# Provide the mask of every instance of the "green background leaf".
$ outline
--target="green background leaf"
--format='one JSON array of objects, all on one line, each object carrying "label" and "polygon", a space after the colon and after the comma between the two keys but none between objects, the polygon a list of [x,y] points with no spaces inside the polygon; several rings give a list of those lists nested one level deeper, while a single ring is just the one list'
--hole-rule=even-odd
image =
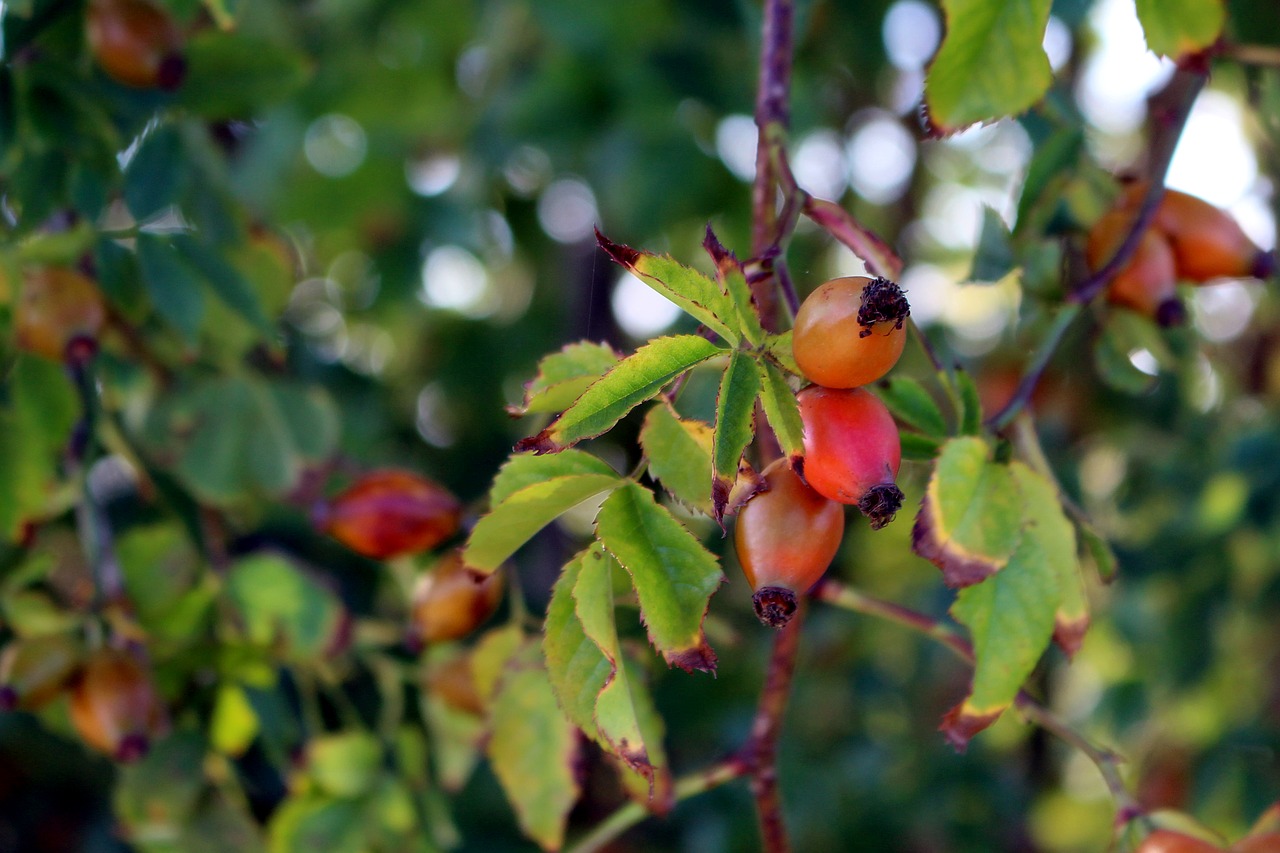
[{"label": "green background leaf", "polygon": [[1225,3],[1220,0],[1136,0],[1137,12],[1150,50],[1159,55],[1175,58],[1203,49],[1214,43],[1222,32],[1226,17]]},{"label": "green background leaf", "polygon": [[566,817],[580,793],[574,769],[578,749],[575,732],[560,710],[546,672],[537,660],[526,653],[505,678],[496,696],[490,717],[492,731],[486,751],[495,773],[515,811],[523,831],[547,850],[558,850],[563,842]]},{"label": "green background leaf", "polygon": [[943,0],[947,31],[940,48],[929,69],[925,85],[925,101],[930,123],[943,135],[976,123],[1019,113],[1036,103],[1048,88],[1053,75],[1042,45],[1052,0]]}]

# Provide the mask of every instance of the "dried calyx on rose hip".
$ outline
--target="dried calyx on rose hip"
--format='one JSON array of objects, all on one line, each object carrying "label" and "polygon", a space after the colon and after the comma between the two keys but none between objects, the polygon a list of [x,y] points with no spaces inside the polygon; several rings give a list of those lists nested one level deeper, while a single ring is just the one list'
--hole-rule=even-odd
[{"label": "dried calyx on rose hip", "polygon": [[461,506],[455,496],[441,485],[410,471],[387,469],[367,473],[333,499],[319,504],[313,511],[313,521],[316,527],[362,555],[377,559],[385,559],[430,550],[445,542],[457,532],[461,515]]},{"label": "dried calyx on rose hip", "polygon": [[901,448],[898,430],[891,414],[881,401],[865,389],[834,389],[811,385],[796,395],[804,430],[804,458],[801,473],[806,483],[822,496],[841,503],[856,505],[868,519],[873,529],[879,529],[891,521],[901,506],[903,494],[895,483],[901,460]]},{"label": "dried calyx on rose hip", "polygon": [[905,296],[897,284],[887,279],[853,276],[833,279],[818,287],[807,297],[797,313],[792,336],[793,355],[803,375],[812,382],[829,388],[855,388],[881,379],[896,363],[904,350],[906,334],[905,325],[910,309]]},{"label": "dried calyx on rose hip", "polygon": [[121,762],[132,762],[145,756],[152,740],[167,729],[167,714],[148,668],[130,652],[112,648],[102,648],[91,654],[73,680],[70,692],[70,718],[80,737],[90,746]]},{"label": "dried calyx on rose hip", "polygon": [[789,622],[798,605],[797,596],[805,594],[823,575],[838,551],[844,531],[844,512],[841,504],[823,497],[804,484],[782,458],[769,465],[762,474],[766,489],[755,494],[740,510],[734,533],[735,550],[744,573],[754,592],[752,606],[763,624],[778,628]]},{"label": "dried calyx on rose hip", "polygon": [[158,88],[171,91],[179,87],[186,77],[186,62],[183,55],[184,37],[176,23],[166,10],[147,0],[90,0],[87,12],[86,33],[91,53],[106,74],[118,82],[137,88]]},{"label": "dried calyx on rose hip", "polygon": [[458,639],[469,634],[491,617],[499,605],[503,592],[502,569],[486,574],[467,566],[458,551],[452,551],[441,558],[417,583],[413,595],[409,641],[415,645]]}]

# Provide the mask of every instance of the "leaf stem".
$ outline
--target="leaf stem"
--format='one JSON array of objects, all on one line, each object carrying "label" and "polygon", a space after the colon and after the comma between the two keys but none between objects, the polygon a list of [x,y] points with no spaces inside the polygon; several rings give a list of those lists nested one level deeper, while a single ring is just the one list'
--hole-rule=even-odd
[{"label": "leaf stem", "polygon": [[1048,332],[1042,340],[1015,393],[1001,410],[988,419],[988,426],[995,431],[1003,430],[1029,401],[1044,371],[1069,327],[1084,306],[1101,294],[1111,279],[1133,256],[1144,233],[1153,221],[1165,189],[1164,182],[1176,147],[1194,102],[1207,80],[1207,69],[1190,62],[1177,71],[1166,86],[1148,101],[1151,126],[1148,166],[1148,185],[1137,215],[1124,239],[1109,260],[1100,268],[1072,287]]},{"label": "leaf stem", "polygon": [[[940,642],[962,660],[973,666],[974,658],[971,645],[957,630],[926,614],[866,594],[833,580],[824,579],[812,594],[814,598],[857,613],[883,618]],[[1025,691],[1019,691],[1014,702],[1025,718],[1081,752],[1096,765],[1117,807],[1117,824],[1123,824],[1141,812],[1141,807],[1125,783],[1119,771],[1123,758],[1113,751],[1096,745]]]},{"label": "leaf stem", "polygon": [[[628,829],[650,816],[650,812],[640,802],[628,801],[565,851],[565,853],[596,853]],[[749,768],[738,758],[729,758],[703,770],[681,778],[674,785],[673,800],[678,802],[711,790],[725,783],[746,775]]]},{"label": "leaf stem", "polygon": [[1095,764],[1117,807],[1116,825],[1125,824],[1144,810],[1129,790],[1118,768],[1125,760],[1112,750],[1095,745],[1058,716],[1025,693],[1019,693],[1014,702],[1025,718],[1081,752]]},{"label": "leaf stem", "polygon": [[1223,57],[1243,64],[1267,67],[1280,67],[1280,48],[1272,45],[1252,44],[1231,44],[1222,48],[1221,53]]}]

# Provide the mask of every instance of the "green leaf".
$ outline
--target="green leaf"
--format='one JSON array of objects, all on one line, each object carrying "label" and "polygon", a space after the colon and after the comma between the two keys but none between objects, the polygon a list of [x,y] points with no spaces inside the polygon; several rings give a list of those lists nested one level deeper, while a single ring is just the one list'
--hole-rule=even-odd
[{"label": "green leaf", "polygon": [[9,408],[0,408],[0,483],[4,484],[0,489],[0,541],[16,539],[23,521],[44,514],[58,474],[58,466],[80,411],[76,394],[61,366],[53,361],[21,353],[13,362],[9,378],[11,398]]},{"label": "green leaf", "polygon": [[464,550],[463,558],[467,565],[480,571],[493,571],[522,545],[551,521],[578,504],[603,492],[618,488],[624,481],[610,469],[607,473],[599,472],[561,474],[534,482],[505,495],[475,526]]},{"label": "green leaf", "polygon": [[18,120],[18,111],[16,107],[16,90],[14,85],[12,69],[6,64],[0,66],[0,160],[5,159],[9,146],[16,140]]},{"label": "green leaf", "polygon": [[1226,16],[1226,4],[1220,0],[1136,0],[1137,13],[1143,28],[1149,49],[1158,55],[1176,58],[1205,49],[1214,43],[1222,33]]},{"label": "green leaf", "polygon": [[783,452],[789,459],[794,460],[803,456],[803,424],[793,390],[781,370],[771,363],[763,360],[759,362],[761,383],[760,400],[766,416]]},{"label": "green leaf", "polygon": [[227,593],[240,614],[244,631],[249,641],[261,646],[275,647],[284,659],[301,662],[322,659],[337,636],[343,617],[342,607],[335,594],[282,557],[268,554],[258,554],[238,560],[228,572],[226,580]]},{"label": "green leaf", "polygon": [[52,361],[29,354],[20,354],[13,362],[9,379],[13,403],[30,439],[29,451],[43,452],[52,460],[58,459],[64,451],[81,412],[81,405],[76,392],[62,366]]},{"label": "green leaf", "polygon": [[596,437],[606,432],[637,405],[652,398],[677,377],[694,366],[726,351],[697,335],[680,335],[655,339],[619,363],[584,392],[573,405],[541,432],[518,443],[517,450],[531,450],[537,453],[555,452],[584,439]]},{"label": "green leaf", "polygon": [[639,434],[639,441],[649,464],[649,472],[660,481],[669,494],[687,506],[698,509],[708,515],[712,514],[711,495],[712,470],[711,457],[713,431],[710,425],[702,421],[681,419],[668,404],[660,402],[652,407],[647,413]]},{"label": "green leaf", "polygon": [[1142,395],[1152,390],[1160,378],[1139,369],[1130,357],[1144,351],[1154,357],[1157,367],[1170,368],[1177,362],[1157,325],[1151,320],[1127,309],[1117,308],[1108,313],[1102,333],[1094,344],[1094,362],[1100,376],[1107,385],[1119,391],[1134,395]]},{"label": "green leaf", "polygon": [[955,382],[960,394],[962,406],[960,430],[961,435],[972,436],[979,436],[982,430],[983,414],[980,397],[977,387],[970,373],[962,369],[958,369],[954,372]]},{"label": "green leaf", "polygon": [[925,461],[931,461],[936,458],[942,446],[942,442],[936,439],[913,432],[903,432],[900,436],[902,460]]},{"label": "green leaf", "polygon": [[547,615],[543,644],[549,677],[567,717],[606,750],[619,758],[629,767],[651,780],[654,770],[637,706],[649,700],[637,698],[644,685],[632,682],[623,661],[614,620],[613,571],[623,571],[598,543],[576,556],[566,565],[554,591]]},{"label": "green leaf", "polygon": [[188,820],[204,787],[203,774],[191,772],[193,768],[200,767],[204,759],[205,745],[203,738],[190,730],[181,730],[154,743],[148,753],[140,762],[121,769],[115,792],[115,810],[132,835],[139,837],[176,835]]},{"label": "green leaf", "polygon": [[181,193],[187,168],[181,137],[175,129],[169,126],[161,126],[150,133],[143,139],[125,171],[123,194],[126,205],[136,220],[144,221],[175,202]]},{"label": "green leaf", "polygon": [[1050,0],[942,0],[948,29],[942,44],[929,69],[925,84],[925,103],[928,121],[936,135],[946,135],[975,123],[989,121],[1024,111],[1042,97],[1052,81],[1052,72],[1042,44],[1052,4]]},{"label": "green leaf", "polygon": [[948,586],[955,588],[975,584],[1003,569],[1019,540],[1022,516],[1020,496],[1008,466],[993,463],[989,446],[979,438],[962,437],[950,440],[944,445],[928,484],[913,531],[913,550],[939,567]]},{"label": "green leaf", "polygon": [[287,382],[266,382],[250,376],[228,376],[205,381],[190,390],[166,398],[152,411],[143,436],[158,462],[173,466],[184,483],[202,499],[215,504],[232,504],[254,493],[281,494],[296,486],[304,460],[327,457],[337,440],[338,420],[334,407],[323,391]]},{"label": "green leaf", "polygon": [[380,774],[383,758],[383,749],[377,737],[366,731],[352,730],[313,738],[308,744],[306,766],[308,774],[320,790],[330,795],[341,798],[359,797],[371,789]]},{"label": "green leaf", "polygon": [[1012,244],[1011,233],[1001,216],[992,207],[984,206],[982,223],[978,243],[969,274],[966,281],[973,283],[995,283],[1005,278],[1017,266]]},{"label": "green leaf", "polygon": [[920,383],[913,379],[901,377],[894,377],[876,386],[871,389],[897,419],[928,436],[945,437],[948,432],[945,419],[936,401]]},{"label": "green leaf", "polygon": [[1073,550],[1070,560],[1064,559],[1055,562],[1060,571],[1059,584],[1062,597],[1055,614],[1053,640],[1069,658],[1073,658],[1082,646],[1091,618],[1088,598],[1081,564],[1077,552]]},{"label": "green leaf", "polygon": [[575,555],[563,568],[559,578],[553,587],[546,613],[542,645],[549,679],[561,707],[569,721],[595,740],[602,740],[594,718],[597,697],[614,673],[614,664],[586,634],[576,610],[577,605],[573,594],[586,562],[611,559],[597,544]]},{"label": "green leaf", "polygon": [[537,375],[525,385],[524,399],[521,405],[508,407],[508,411],[515,416],[533,413],[558,413],[570,406],[586,389],[619,361],[620,355],[606,344],[582,341],[565,346],[559,351],[546,356],[539,362]]},{"label": "green leaf", "polygon": [[98,240],[94,248],[94,258],[98,285],[112,305],[128,320],[137,325],[145,321],[150,308],[149,298],[142,282],[135,254],[114,241],[103,238]]},{"label": "green leaf", "polygon": [[[1061,185],[1071,178],[1084,150],[1085,136],[1083,128],[1075,123],[1058,129],[1037,145],[1028,165],[1016,216],[1015,235],[1044,233],[1044,226],[1062,201]],[[1033,219],[1043,227],[1033,227]]]},{"label": "green leaf", "polygon": [[1111,583],[1115,578],[1119,570],[1117,557],[1107,540],[1098,533],[1090,524],[1080,523],[1077,529],[1082,547],[1092,563],[1099,578],[1104,583]]},{"label": "green leaf", "polygon": [[595,709],[595,718],[599,733],[608,751],[619,758],[630,768],[652,780],[651,746],[660,748],[660,744],[647,743],[637,705],[652,704],[648,698],[639,701],[636,696],[643,691],[643,683],[633,679],[623,658],[616,627],[613,592],[613,573],[622,571],[613,558],[594,548],[583,565],[580,577],[574,587],[576,613],[585,634],[598,648],[610,664],[611,672],[599,691]]},{"label": "green leaf", "polygon": [[963,749],[973,735],[990,725],[1010,705],[1047,646],[1054,631],[1055,614],[1062,600],[1061,579],[1075,568],[1075,544],[1072,526],[1063,514],[1055,486],[1017,460],[1008,467],[1018,495],[1025,524],[1020,539],[1007,565],[997,574],[960,592],[950,613],[970,631],[976,667],[969,696],[945,716],[942,730],[957,749]]},{"label": "green leaf", "polygon": [[[667,403],[659,403],[649,410],[640,432],[640,443],[649,462],[649,473],[660,481],[667,492],[679,502],[708,516],[713,515],[712,494],[713,479],[711,458],[714,433],[710,425],[700,420],[682,419]],[[760,489],[762,481],[758,473],[743,459],[738,469],[736,482],[729,494],[725,515],[732,514]]]},{"label": "green leaf", "polygon": [[292,48],[235,33],[207,31],[194,36],[187,44],[188,75],[177,95],[178,103],[195,114],[211,119],[246,117],[260,111],[264,107],[282,101],[304,84],[312,73],[311,65],[304,55]]},{"label": "green leaf", "polygon": [[422,712],[432,743],[432,766],[440,787],[447,791],[456,793],[466,785],[479,761],[481,744],[485,735],[485,721],[473,714],[454,707],[433,694],[424,691],[419,693],[423,707]]},{"label": "green leaf", "polygon": [[490,506],[497,506],[521,489],[540,482],[558,477],[582,475],[597,475],[616,478],[620,476],[606,463],[584,451],[569,449],[553,455],[516,454],[510,457],[496,475],[489,494]]},{"label": "green leaf", "polygon": [[195,343],[203,314],[203,295],[199,282],[192,271],[165,240],[149,234],[141,234],[136,238],[137,256],[146,290],[156,311],[180,332],[189,344]]},{"label": "green leaf", "polygon": [[578,749],[575,731],[561,712],[547,674],[535,655],[522,654],[499,687],[491,712],[491,735],[487,744],[487,753],[495,773],[516,813],[522,831],[546,850],[558,850],[563,844],[566,819],[580,792],[575,773]]},{"label": "green leaf", "polygon": [[714,516],[721,524],[729,502],[730,494],[736,482],[743,453],[754,437],[754,406],[761,389],[761,381],[756,359],[741,351],[734,351],[723,374],[716,403],[716,418],[713,447],[714,484],[712,490]]},{"label": "green leaf", "polygon": [[655,255],[612,242],[597,231],[597,241],[610,257],[656,291],[669,299],[731,345],[736,345],[742,337],[737,326],[737,311],[729,295],[721,290],[717,283],[696,270],[678,263],[672,257]]},{"label": "green leaf", "polygon": [[767,356],[784,369],[794,375],[802,375],[799,367],[794,358],[793,345],[793,331],[789,330],[780,334],[767,336],[764,345],[764,350]]},{"label": "green leaf", "polygon": [[251,285],[234,266],[223,259],[216,249],[188,235],[178,234],[173,237],[173,244],[186,263],[200,274],[220,300],[247,321],[264,336],[274,335],[275,331],[267,317]]},{"label": "green leaf", "polygon": [[260,727],[257,715],[240,685],[227,683],[219,685],[216,692],[209,727],[209,736],[213,749],[228,756],[237,757],[243,754],[257,737]]},{"label": "green leaf", "polygon": [[708,224],[703,244],[716,266],[718,280],[722,291],[729,295],[735,312],[736,326],[751,346],[757,347],[765,341],[766,334],[761,324],[760,317],[742,266],[736,257],[723,246]]},{"label": "green leaf", "polygon": [[317,794],[306,793],[289,796],[272,815],[268,828],[268,848],[271,853],[315,853],[318,849],[330,853],[363,853],[365,849],[363,804],[356,800],[335,799]]},{"label": "green leaf", "polygon": [[[280,415],[280,422],[291,446],[291,452],[310,460],[319,461],[329,456],[337,445],[340,429],[340,418],[335,404],[325,388],[287,381],[275,381],[259,386],[266,398],[259,401],[264,409],[272,409]],[[284,489],[292,485],[291,479]]]},{"label": "green leaf", "polygon": [[604,546],[630,574],[640,603],[641,616],[651,641],[668,663],[686,670],[713,671],[716,659],[703,632],[703,623],[710,597],[724,580],[716,558],[702,546],[693,535],[664,508],[658,505],[649,491],[635,483],[630,483],[613,492],[602,505],[597,520],[596,534]]}]

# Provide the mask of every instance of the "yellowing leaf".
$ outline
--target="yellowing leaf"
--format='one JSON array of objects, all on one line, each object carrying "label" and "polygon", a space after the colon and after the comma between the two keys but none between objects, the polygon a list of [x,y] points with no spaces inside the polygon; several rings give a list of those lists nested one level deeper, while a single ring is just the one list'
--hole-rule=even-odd
[{"label": "yellowing leaf", "polygon": [[491,735],[487,745],[487,753],[495,774],[515,811],[522,831],[546,850],[557,850],[563,845],[565,824],[569,811],[578,798],[579,788],[574,769],[577,759],[579,737],[561,712],[547,674],[536,654],[522,654],[501,683],[491,711]]},{"label": "yellowing leaf", "polygon": [[960,437],[947,442],[939,455],[913,529],[913,548],[917,554],[931,561],[942,570],[945,584],[954,588],[977,583],[1001,570],[1008,561],[1019,539],[1022,516],[1019,494],[1008,467],[992,462],[990,449],[984,441],[975,437]]},{"label": "yellowing leaf", "polygon": [[970,695],[944,717],[943,731],[956,748],[963,749],[972,736],[989,725],[1010,705],[1050,641],[1057,612],[1063,600],[1062,579],[1076,567],[1074,529],[1063,513],[1055,485],[1016,460],[1008,466],[1021,506],[1023,525],[1017,548],[999,573],[961,591],[951,609],[952,615],[970,631],[975,663]]}]

